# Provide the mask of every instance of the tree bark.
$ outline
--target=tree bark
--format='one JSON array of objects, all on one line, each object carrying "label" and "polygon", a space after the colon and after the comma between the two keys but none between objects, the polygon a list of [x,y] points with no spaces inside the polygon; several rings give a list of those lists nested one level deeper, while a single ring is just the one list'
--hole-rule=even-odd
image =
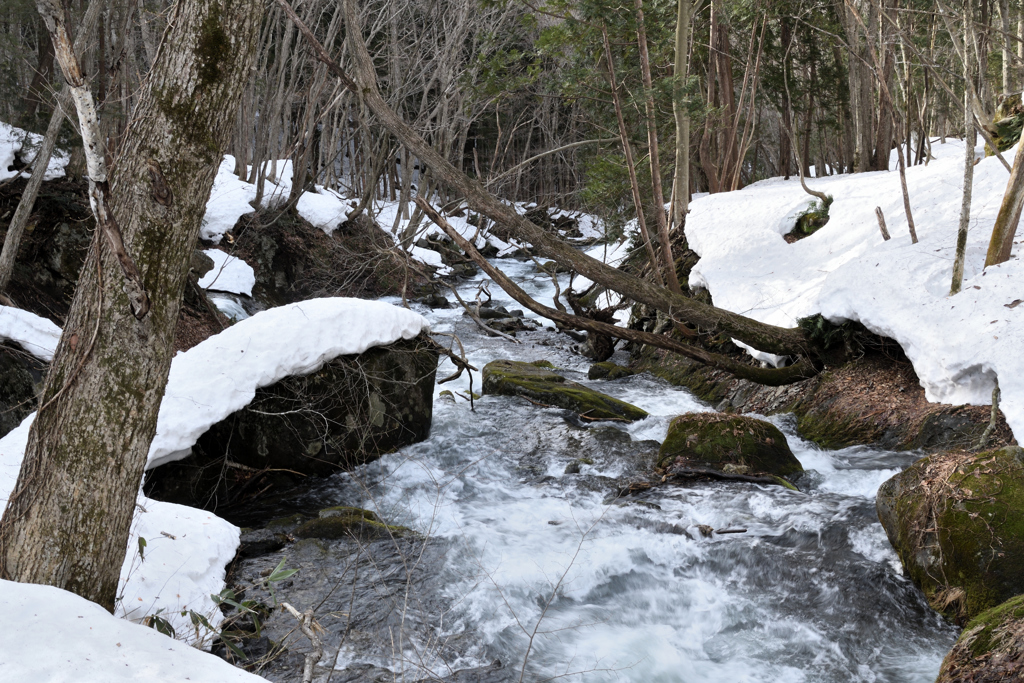
[{"label": "tree bark", "polygon": [[689,172],[690,118],[684,88],[689,69],[689,39],[692,5],[692,0],[678,0],[675,44],[673,109],[676,133],[675,152],[674,185],[670,214],[673,228],[681,228],[684,224],[689,202]]},{"label": "tree bark", "polygon": [[140,321],[130,313],[117,258],[100,238],[94,239],[47,380],[19,476],[0,525],[0,576],[19,581],[52,585],[69,590],[112,610],[136,499],[170,365],[174,331],[191,255],[222,150],[229,141],[234,114],[252,62],[263,3],[253,0],[194,0],[178,3],[169,11],[169,28],[141,92],[110,189],[111,209],[121,219],[126,248],[136,255],[142,280],[151,296],[151,313]]},{"label": "tree bark", "polygon": [[276,0],[316,52],[317,56],[346,87],[360,93],[381,124],[421,159],[442,182],[458,190],[472,209],[499,223],[515,238],[533,245],[543,255],[635,301],[645,303],[679,321],[692,323],[705,330],[724,332],[760,350],[782,355],[817,354],[817,350],[800,328],[778,328],[735,313],[707,305],[644,281],[590,257],[558,239],[524,218],[491,194],[477,181],[463,174],[393,112],[378,92],[373,65],[359,30],[353,0],[345,1],[347,34],[358,84],[329,55],[310,30],[299,18],[286,0]]},{"label": "tree bark", "polygon": [[1015,156],[1013,168],[996,220],[990,240],[985,263],[986,267],[1005,262],[1010,258],[1014,240],[1024,204],[1024,145],[1019,145]]}]

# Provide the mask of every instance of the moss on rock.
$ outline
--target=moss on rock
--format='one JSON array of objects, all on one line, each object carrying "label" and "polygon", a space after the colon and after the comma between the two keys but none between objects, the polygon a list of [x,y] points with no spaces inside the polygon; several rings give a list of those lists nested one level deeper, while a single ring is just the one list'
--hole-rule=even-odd
[{"label": "moss on rock", "polygon": [[589,369],[588,374],[588,378],[592,380],[602,379],[611,380],[615,380],[637,374],[634,370],[619,365],[609,361],[604,361],[592,365]]},{"label": "moss on rock", "polygon": [[632,421],[646,418],[648,413],[630,404],[566,379],[542,365],[515,361],[497,360],[487,364],[483,370],[483,393],[489,394],[524,397],[532,401],[564,408],[591,419],[618,419]]},{"label": "moss on rock", "polygon": [[924,592],[933,608],[950,618],[962,623],[1024,591],[1024,450],[1013,446],[972,456],[961,453],[945,453],[922,459],[880,486],[876,503],[880,520],[908,575]]},{"label": "moss on rock", "polygon": [[694,468],[708,468],[728,473],[784,477],[801,472],[803,468],[789,447],[785,437],[779,429],[767,422],[747,417],[714,413],[691,413],[673,419],[659,453],[658,467],[671,470]]},{"label": "moss on rock", "polygon": [[975,617],[966,627],[956,643],[944,660],[936,683],[1000,683],[1024,678],[1024,595],[1019,595]]},{"label": "moss on rock", "polygon": [[332,540],[355,537],[360,538],[399,537],[413,533],[407,527],[384,524],[373,512],[359,508],[344,506],[337,506],[321,510],[319,518],[307,522],[301,525],[292,532],[296,538],[314,538]]}]

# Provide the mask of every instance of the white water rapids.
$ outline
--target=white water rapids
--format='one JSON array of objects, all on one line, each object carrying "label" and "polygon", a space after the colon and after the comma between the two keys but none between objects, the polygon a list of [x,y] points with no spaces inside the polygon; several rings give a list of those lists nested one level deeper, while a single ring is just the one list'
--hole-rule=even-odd
[{"label": "white water rapids", "polygon": [[[712,482],[655,488],[644,494],[614,501],[614,483],[645,467],[663,439],[671,416],[710,409],[687,392],[644,374],[612,382],[587,382],[588,360],[569,352],[570,339],[551,330],[519,335],[522,345],[482,336],[458,308],[427,312],[432,321],[434,332],[457,332],[476,368],[493,359],[550,360],[568,376],[648,410],[652,417],[631,425],[608,423],[579,424],[561,410],[535,406],[520,398],[484,396],[473,413],[467,400],[436,400],[431,438],[365,467],[370,486],[362,503],[393,523],[403,524],[448,544],[443,571],[446,606],[432,627],[438,641],[407,642],[375,662],[409,681],[500,660],[509,680],[539,681],[562,677],[576,681],[763,683],[844,681],[930,683],[957,632],[933,613],[902,573],[875,514],[874,496],[878,486],[917,456],[862,447],[827,452],[797,438],[787,417],[775,418],[806,470],[798,492],[772,486]],[[528,263],[504,260],[496,263],[547,304],[553,292],[549,279]],[[457,661],[442,661],[437,643],[467,636],[471,642]],[[744,533],[701,537],[697,525],[748,530]],[[339,668],[366,660],[366,653],[348,648],[337,662]],[[467,376],[438,388],[469,394]],[[474,299],[477,283],[462,283],[463,298]],[[495,303],[518,308],[492,285]],[[565,474],[566,465],[583,457],[579,474]],[[454,370],[446,360],[438,370],[439,380]]]}]

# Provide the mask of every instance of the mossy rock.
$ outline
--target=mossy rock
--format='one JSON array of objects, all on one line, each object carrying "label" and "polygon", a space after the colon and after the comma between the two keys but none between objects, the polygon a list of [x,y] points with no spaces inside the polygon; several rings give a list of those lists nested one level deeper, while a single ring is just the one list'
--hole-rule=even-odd
[{"label": "mossy rock", "polygon": [[966,627],[954,646],[944,660],[936,683],[998,683],[1024,679],[1024,595],[1020,595],[978,615]]},{"label": "mossy rock", "polygon": [[337,506],[321,510],[319,518],[304,523],[291,533],[297,538],[315,538],[329,540],[349,538],[371,538],[400,537],[413,533],[407,527],[388,525],[381,521],[375,513],[359,508],[344,506]]},{"label": "mossy rock", "polygon": [[922,459],[880,486],[876,501],[879,518],[909,577],[922,589],[933,608],[961,624],[1024,591],[1024,449],[1012,446],[982,454],[946,453]]},{"label": "mossy rock", "polygon": [[588,378],[592,380],[604,379],[609,380],[615,380],[637,374],[634,370],[619,365],[609,361],[594,363],[589,369],[588,374]]},{"label": "mossy rock", "polygon": [[515,361],[497,360],[487,364],[483,370],[483,394],[520,396],[539,403],[556,406],[574,411],[583,417],[591,419],[614,419],[632,421],[646,418],[648,413],[632,405],[577,383],[570,381],[550,370],[547,366],[538,364],[548,362],[527,363]]},{"label": "mossy rock", "polygon": [[659,452],[658,467],[672,470],[693,469],[711,469],[732,474],[786,477],[803,471],[801,464],[792,452],[782,432],[772,424],[749,417],[716,413],[690,413],[675,418],[670,424],[667,436]]}]

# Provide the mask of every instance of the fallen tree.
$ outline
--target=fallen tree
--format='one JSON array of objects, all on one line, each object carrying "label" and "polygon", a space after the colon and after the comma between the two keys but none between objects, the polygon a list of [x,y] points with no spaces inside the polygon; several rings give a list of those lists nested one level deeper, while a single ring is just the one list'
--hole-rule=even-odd
[{"label": "fallen tree", "polygon": [[[803,330],[769,325],[735,313],[703,303],[610,266],[579,251],[517,213],[512,208],[490,193],[478,182],[460,171],[437,151],[390,108],[378,90],[374,67],[362,35],[353,0],[345,0],[346,40],[354,68],[354,79],[331,56],[285,0],[276,1],[299,30],[317,57],[345,87],[358,94],[383,127],[411,150],[430,170],[432,176],[454,189],[465,198],[471,209],[486,216],[505,229],[511,237],[534,246],[540,254],[635,302],[646,304],[668,316],[678,324],[687,323],[706,333],[724,333],[757,349],[776,354],[803,357],[808,364],[796,372],[788,368],[763,369],[762,383],[789,383],[803,376],[803,369],[821,363],[824,352]],[[691,358],[705,352],[680,344]]]},{"label": "fallen tree", "polygon": [[596,334],[627,340],[668,350],[700,362],[726,371],[738,377],[767,385],[782,385],[808,378],[817,373],[816,367],[807,359],[783,368],[763,368],[746,364],[724,355],[708,351],[700,347],[678,341],[670,336],[630,329],[572,314],[545,306],[532,298],[499,269],[490,264],[476,248],[457,231],[421,197],[416,197],[414,201],[434,223],[440,227],[497,284],[516,301],[528,309],[557,323]]}]

